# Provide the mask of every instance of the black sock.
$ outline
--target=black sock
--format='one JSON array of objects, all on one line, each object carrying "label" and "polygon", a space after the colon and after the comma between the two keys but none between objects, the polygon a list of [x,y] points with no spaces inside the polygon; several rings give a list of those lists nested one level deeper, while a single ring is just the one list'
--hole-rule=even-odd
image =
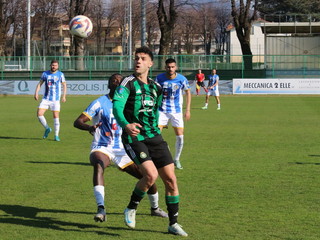
[{"label": "black sock", "polygon": [[128,208],[133,209],[137,209],[137,207],[140,202],[143,198],[145,195],[147,193],[140,190],[137,188],[136,187],[132,193],[130,201],[127,207]]},{"label": "black sock", "polygon": [[170,203],[168,204],[167,202],[167,207],[169,219],[169,225],[173,225],[173,224],[177,223],[178,213],[179,207],[179,203],[170,204]]}]

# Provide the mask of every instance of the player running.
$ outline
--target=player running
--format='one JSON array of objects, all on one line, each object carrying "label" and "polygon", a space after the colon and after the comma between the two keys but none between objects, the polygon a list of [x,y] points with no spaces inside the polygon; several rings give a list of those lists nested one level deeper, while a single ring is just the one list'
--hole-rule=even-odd
[{"label": "player running", "polygon": [[174,163],[177,169],[183,169],[180,162],[180,156],[183,148],[184,142],[184,135],[183,106],[183,89],[186,94],[186,110],[184,115],[186,120],[189,120],[191,115],[190,116],[191,96],[190,87],[187,79],[182,75],[176,72],[177,68],[176,61],[170,58],[165,61],[166,67],[165,65],[166,72],[158,75],[155,81],[159,83],[162,87],[163,95],[162,103],[159,109],[160,110],[159,121],[159,126],[160,130],[167,126],[169,121],[170,121],[176,135],[175,154]]},{"label": "player running", "polygon": [[[105,202],[104,199],[105,195],[104,186],[104,170],[110,163],[111,160],[118,168],[139,179],[143,177],[137,166],[128,156],[125,151],[121,139],[122,129],[117,123],[113,115],[112,107],[113,109],[112,99],[115,89],[120,83],[122,76],[119,74],[115,74],[110,77],[108,85],[110,91],[108,95],[104,95],[93,101],[81,115],[75,120],[74,125],[77,128],[87,131],[94,136],[91,147],[90,161],[93,166],[94,170],[93,176],[94,194],[98,208],[97,213],[94,217],[95,222],[96,221],[102,222],[106,220]],[[147,191],[151,206],[151,216],[168,217],[167,213],[160,209],[158,205],[158,194],[156,185],[155,184]],[[92,119],[93,125],[89,125],[86,123]]]}]

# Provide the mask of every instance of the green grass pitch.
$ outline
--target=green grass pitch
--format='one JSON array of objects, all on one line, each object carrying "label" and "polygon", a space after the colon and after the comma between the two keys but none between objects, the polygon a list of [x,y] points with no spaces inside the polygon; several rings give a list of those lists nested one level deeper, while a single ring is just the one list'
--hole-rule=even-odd
[{"label": "green grass pitch", "polygon": [[[204,103],[204,96],[193,96],[192,105],[191,120],[185,123],[185,144],[181,159],[184,169],[176,172],[181,196],[179,222],[189,234],[189,240],[214,239],[265,240],[274,239],[301,240],[320,239],[320,107],[320,96],[276,96],[221,96],[221,111],[217,111],[215,101],[211,97],[208,110],[200,110]],[[74,128],[72,123],[96,96],[69,96],[66,103],[62,103],[60,142],[54,142],[52,132],[47,140],[42,140],[43,130],[36,117],[37,102],[30,96],[0,96],[1,113],[0,118],[0,239],[4,240],[21,239],[81,239],[85,240],[104,239],[176,239],[180,237],[167,234],[167,220],[149,216],[149,199],[144,199],[139,206],[136,219],[137,223],[135,231],[128,229],[123,223],[123,211],[128,202],[136,180],[111,166],[105,172],[106,188],[107,223],[94,223],[93,218],[96,209],[92,187],[92,169],[88,161],[89,147],[92,139],[88,133]],[[170,127],[162,132],[173,151],[175,139],[173,131]],[[160,196],[160,206],[165,209],[163,184],[159,178],[157,182]],[[49,124],[53,126],[51,112],[47,112],[46,117]]]}]

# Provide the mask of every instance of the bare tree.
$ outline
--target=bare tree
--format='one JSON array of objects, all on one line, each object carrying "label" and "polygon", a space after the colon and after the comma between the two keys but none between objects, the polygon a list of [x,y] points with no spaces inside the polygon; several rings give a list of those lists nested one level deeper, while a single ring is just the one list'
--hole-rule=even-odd
[{"label": "bare tree", "polygon": [[239,0],[239,8],[237,8],[235,0],[231,0],[231,5],[232,9],[231,14],[232,15],[235,28],[237,36],[239,40],[241,46],[244,62],[245,69],[250,70],[252,69],[252,53],[250,45],[250,35],[251,31],[252,23],[255,19],[257,14],[257,8],[258,0],[254,0],[253,11],[251,7],[252,0],[247,0],[245,5],[243,0]]},{"label": "bare tree", "polygon": [[209,3],[205,3],[207,4],[202,4],[197,8],[198,24],[198,30],[203,40],[203,43],[205,55],[210,55],[212,40],[215,36],[215,30],[217,26],[217,18],[215,8]]},{"label": "bare tree", "polygon": [[199,28],[201,24],[199,23],[199,19],[197,10],[191,8],[181,9],[181,15],[178,19],[177,24],[177,30],[175,36],[179,35],[182,44],[183,44],[187,54],[192,54],[193,52],[193,48],[195,37],[197,34],[199,37]]},{"label": "bare tree", "polygon": [[[168,54],[169,50],[169,46],[172,38],[172,32],[174,29],[175,24],[177,20],[178,15],[175,6],[175,0],[169,0],[169,3],[167,7],[164,0],[159,0],[157,12],[159,26],[161,33],[160,44],[159,55],[164,55]],[[166,7],[168,8],[166,11]]]},{"label": "bare tree", "polygon": [[43,56],[45,56],[49,53],[50,55],[50,44],[52,36],[52,31],[60,24],[57,20],[57,13],[59,0],[39,0],[33,3],[33,9],[35,9],[35,19],[39,22],[41,27],[40,28],[42,44]]},{"label": "bare tree", "polygon": [[106,14],[104,7],[103,0],[91,0],[92,8],[90,8],[89,16],[92,20],[94,26],[93,30],[95,34],[95,38],[97,53],[98,55],[102,55],[103,53],[102,37],[103,31],[103,20]]},{"label": "bare tree", "polygon": [[215,36],[216,45],[216,49],[215,53],[219,55],[224,55],[227,51],[226,47],[227,39],[227,28],[231,21],[230,11],[222,7],[217,8],[219,9],[215,9],[214,13],[216,17],[216,28],[212,30],[216,31],[215,32],[214,36]]},{"label": "bare tree", "polygon": [[159,28],[157,20],[157,13],[153,10],[157,8],[156,7],[154,3],[149,3],[151,2],[147,3],[147,11],[146,18],[147,16],[146,26],[147,40],[146,38],[147,44],[151,49],[155,49],[155,44],[159,34],[158,35]]},{"label": "bare tree", "polygon": [[121,20],[122,23],[124,19],[120,19],[119,16],[123,16],[123,4],[121,3],[122,8],[121,6],[120,8],[120,2],[118,1],[110,1],[107,7],[106,8],[106,15],[104,21],[104,49],[108,45],[108,41],[110,46],[114,46],[112,44],[115,42],[117,42],[116,39],[121,39],[121,33],[119,37],[115,36],[111,36],[112,30],[114,28],[120,27],[120,22],[117,20]]},{"label": "bare tree", "polygon": [[12,24],[14,24],[15,18],[16,15],[19,10],[16,5],[18,5],[18,3],[14,1],[10,1],[0,0],[0,56],[7,55],[6,48],[6,42],[8,34],[9,31]]}]

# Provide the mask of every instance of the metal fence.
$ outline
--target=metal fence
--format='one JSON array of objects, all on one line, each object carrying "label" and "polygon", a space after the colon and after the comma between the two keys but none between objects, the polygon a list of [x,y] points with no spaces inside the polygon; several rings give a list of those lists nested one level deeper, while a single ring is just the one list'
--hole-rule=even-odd
[{"label": "metal fence", "polygon": [[[252,56],[252,70],[245,69],[244,58],[246,57],[242,55],[176,55],[166,56],[154,55],[154,64],[150,73],[164,70],[164,60],[171,57],[177,60],[179,71],[182,73],[189,73],[194,72],[198,69],[209,71],[214,68],[220,71],[240,72],[241,77],[248,77],[247,72],[265,71],[265,76],[273,78],[283,77],[287,78],[296,77],[309,77],[320,78],[320,55],[256,55]],[[133,61],[129,56],[120,56],[109,55],[105,56],[89,56],[79,57],[73,56],[69,57],[59,56],[61,57],[48,56],[44,57],[34,56],[30,57],[29,62],[26,57],[0,57],[0,68],[1,80],[20,77],[32,80],[35,74],[39,78],[38,72],[48,70],[51,60],[55,59],[59,61],[60,70],[66,71],[76,78],[99,79],[99,76],[103,77],[107,76],[106,72],[119,72],[119,73],[131,71],[132,67]],[[248,74],[254,76],[255,74]]]}]

